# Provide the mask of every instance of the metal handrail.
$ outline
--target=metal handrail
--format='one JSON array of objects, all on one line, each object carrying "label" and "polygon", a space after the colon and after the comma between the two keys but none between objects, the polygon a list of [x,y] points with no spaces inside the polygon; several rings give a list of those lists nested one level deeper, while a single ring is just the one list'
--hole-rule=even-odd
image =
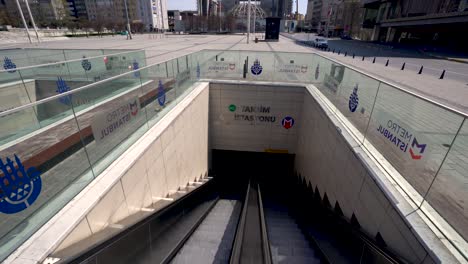
[{"label": "metal handrail", "polygon": [[259,213],[260,217],[260,221],[262,237],[262,244],[264,255],[265,261],[263,262],[268,264],[273,263],[272,260],[271,250],[269,240],[266,224],[264,213],[263,206],[262,198],[259,184],[257,184],[258,198]]},{"label": "metal handrail", "polygon": [[65,63],[74,62],[92,59],[100,58],[110,56],[114,56],[124,54],[141,51],[146,51],[143,49],[134,49],[136,50],[121,52],[115,53],[102,55],[90,57],[75,59],[62,61],[47,63],[43,64],[39,64],[11,69],[4,69],[0,70],[0,73],[8,72],[14,70],[19,70],[19,71],[33,68],[37,68],[42,67]]},{"label": "metal handrail", "polygon": [[[168,62],[176,58],[171,58],[173,59],[169,59],[156,63],[152,64],[130,71],[117,75],[86,85],[80,87],[69,91],[48,97],[37,101],[22,105],[12,109],[10,109],[0,113],[0,117],[2,117],[34,106],[50,101],[69,95],[73,94],[80,91],[85,90],[90,88],[104,83],[110,81],[117,79],[126,75],[141,71],[146,69],[150,67],[156,66],[160,64]],[[188,56],[187,54],[183,56]]]},{"label": "metal handrail", "polygon": [[250,179],[249,181],[245,197],[243,207],[237,228],[235,236],[234,244],[232,249],[229,263],[232,264],[236,264],[240,263],[240,259],[242,248],[242,244],[244,233],[245,224],[247,212],[248,202],[250,190]]}]

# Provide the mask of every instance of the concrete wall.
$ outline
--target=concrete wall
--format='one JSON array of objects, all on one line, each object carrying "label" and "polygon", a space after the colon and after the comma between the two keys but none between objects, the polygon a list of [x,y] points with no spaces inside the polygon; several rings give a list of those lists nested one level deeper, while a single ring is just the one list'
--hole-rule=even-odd
[{"label": "concrete wall", "polygon": [[[238,82],[231,83],[210,83],[210,149],[217,149],[247,151],[257,151],[280,150],[295,154],[297,132],[301,124],[300,120],[301,116],[304,93],[303,87],[297,86],[275,86],[270,84],[256,85],[237,84]],[[294,123],[291,128],[285,128],[281,122],[287,117],[294,118]]]}]

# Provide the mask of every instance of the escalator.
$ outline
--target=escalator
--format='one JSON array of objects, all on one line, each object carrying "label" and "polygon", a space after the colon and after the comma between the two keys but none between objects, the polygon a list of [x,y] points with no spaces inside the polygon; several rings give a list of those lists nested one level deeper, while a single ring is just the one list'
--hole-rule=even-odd
[{"label": "escalator", "polygon": [[61,259],[60,263],[175,263],[179,264],[216,263],[313,263],[405,263],[390,253],[384,248],[340,220],[326,208],[313,202],[315,198],[308,193],[307,185],[289,174],[280,178],[272,174],[262,176],[214,177],[206,180],[198,187],[180,196],[160,210],[109,239],[81,251],[77,254]]}]

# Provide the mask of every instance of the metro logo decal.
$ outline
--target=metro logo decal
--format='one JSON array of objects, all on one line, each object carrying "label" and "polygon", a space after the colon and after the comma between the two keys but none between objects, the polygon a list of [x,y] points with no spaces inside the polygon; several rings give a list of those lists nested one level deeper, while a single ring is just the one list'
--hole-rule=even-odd
[{"label": "metro logo decal", "polygon": [[292,117],[288,116],[286,116],[282,121],[282,125],[285,129],[289,129],[292,128],[295,122],[295,121]]},{"label": "metro logo decal", "polygon": [[422,155],[418,155],[414,154],[419,152],[417,152],[413,151],[413,147],[414,148],[420,149],[419,153],[421,154],[424,153],[426,146],[426,144],[418,144],[418,141],[414,138],[410,149],[409,151],[412,158],[413,159],[418,160],[422,158]]},{"label": "metro logo decal", "polygon": [[380,132],[380,135],[387,139],[390,142],[402,152],[405,153],[409,152],[410,157],[414,160],[421,160],[428,144],[420,144],[413,133],[409,129],[402,125],[389,118],[386,125],[379,125],[377,131]]}]

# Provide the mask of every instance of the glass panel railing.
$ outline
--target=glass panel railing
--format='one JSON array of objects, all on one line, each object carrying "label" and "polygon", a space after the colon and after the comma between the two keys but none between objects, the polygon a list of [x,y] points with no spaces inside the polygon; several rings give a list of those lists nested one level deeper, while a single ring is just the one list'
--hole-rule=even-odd
[{"label": "glass panel railing", "polygon": [[35,90],[35,82],[32,80],[22,80],[19,70],[13,70],[2,72],[0,72],[0,113],[20,106],[31,102],[36,100],[34,88]]},{"label": "glass panel railing", "polygon": [[[145,132],[147,132],[145,108],[141,106],[142,91],[139,76],[135,77],[133,72],[128,73],[123,76],[92,87],[78,93],[95,93],[95,97],[89,101],[93,104],[77,105],[76,118],[80,128],[81,137],[87,139],[86,149],[95,174],[99,174]],[[102,95],[98,92],[107,88],[107,93]]]},{"label": "glass panel railing", "polygon": [[[2,225],[0,229],[0,260],[4,258],[49,219],[80,191],[85,183],[89,183],[93,177],[90,170],[90,166],[79,135],[79,131],[76,121],[73,116],[71,106],[67,106],[62,112],[70,113],[68,117],[54,123],[44,124],[37,117],[35,113],[40,109],[48,109],[52,105],[59,104],[66,99],[66,95],[18,111],[7,116],[0,117],[2,135],[8,134],[8,142],[0,145],[0,215],[0,221]],[[51,118],[55,117],[51,114]]]},{"label": "glass panel railing", "polygon": [[1,69],[5,69],[6,70],[8,69],[24,67],[32,65],[27,53],[22,49],[9,49],[7,50],[1,50],[0,52],[0,56],[2,67]]},{"label": "glass panel railing", "polygon": [[[8,109],[47,98],[59,94],[99,81],[127,72],[144,67],[146,63],[143,51],[126,51],[122,52],[114,50],[113,51],[89,50],[71,50],[31,51],[27,51],[36,55],[35,59],[38,60],[42,57],[53,54],[51,62],[64,57],[70,60],[55,63],[43,64],[30,67],[20,68],[8,68],[0,72],[0,87],[5,96],[2,96],[2,101],[7,100],[7,97],[12,97],[9,103],[5,103],[3,108]],[[19,85],[20,87],[22,82],[22,89],[12,89]],[[103,56],[104,52],[110,53]],[[56,55],[62,53],[62,57]]]},{"label": "glass panel railing", "polygon": [[[191,67],[186,67],[177,76],[173,74],[177,59],[146,67],[78,88],[70,89],[38,101],[0,113],[0,224],[0,261],[6,257],[63,207],[80,191],[146,132],[153,125],[182,99],[194,82],[191,77]],[[179,61],[189,63],[188,57],[182,57]]]},{"label": "glass panel railing", "polygon": [[227,79],[239,79],[243,78],[244,64],[240,62],[239,58],[240,52],[236,51],[205,51],[195,54],[194,54],[196,65],[193,65],[193,67],[197,67],[199,74],[197,73],[195,74],[201,78],[212,79],[220,78]]},{"label": "glass panel railing", "polygon": [[[64,49],[65,59],[68,60],[73,60],[91,57],[95,57],[105,55],[104,51],[98,49],[94,50],[82,49],[66,49],[65,51]],[[119,50],[118,50],[114,50],[114,53],[123,52]]]},{"label": "glass panel railing", "polygon": [[58,62],[66,61],[64,50],[60,49],[24,49],[24,50],[27,55],[29,59],[29,65],[36,65],[53,63]]},{"label": "glass panel railing", "polygon": [[302,82],[306,83],[311,82],[312,78],[314,59],[314,54],[284,53],[274,53],[276,62],[274,71],[275,81],[288,82]]},{"label": "glass panel railing", "polygon": [[422,197],[427,192],[448,150],[447,145],[450,145],[463,121],[463,117],[450,111],[383,83],[381,83],[365,140],[370,142],[400,173],[418,192]]},{"label": "glass panel railing", "polygon": [[468,212],[466,208],[468,201],[467,180],[468,176],[468,121],[465,119],[464,123],[453,142],[444,143],[444,147],[449,149],[448,153],[441,168],[429,190],[425,198],[425,202],[429,203],[463,238],[465,241],[468,240]]}]

